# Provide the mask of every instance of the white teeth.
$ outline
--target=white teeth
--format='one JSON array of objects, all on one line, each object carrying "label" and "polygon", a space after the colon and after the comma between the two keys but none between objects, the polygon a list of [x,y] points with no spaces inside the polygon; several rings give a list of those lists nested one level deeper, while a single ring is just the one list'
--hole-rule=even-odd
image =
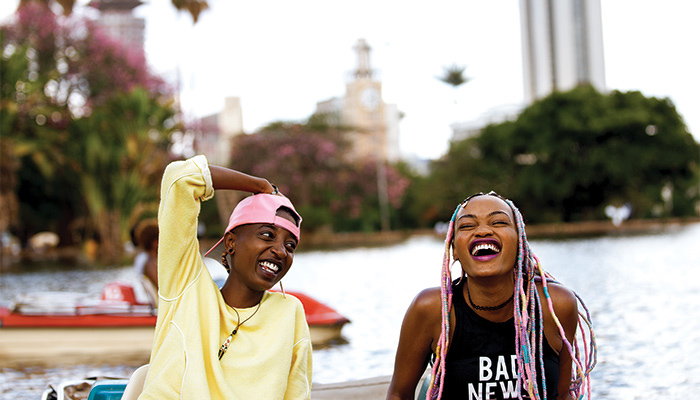
[{"label": "white teeth", "polygon": [[264,268],[274,273],[277,273],[279,269],[280,268],[276,265],[272,263],[267,261],[264,261],[259,264]]},{"label": "white teeth", "polygon": [[481,250],[490,250],[494,252],[495,253],[499,253],[500,251],[496,245],[489,243],[484,243],[476,246],[472,249],[472,255],[475,256]]}]

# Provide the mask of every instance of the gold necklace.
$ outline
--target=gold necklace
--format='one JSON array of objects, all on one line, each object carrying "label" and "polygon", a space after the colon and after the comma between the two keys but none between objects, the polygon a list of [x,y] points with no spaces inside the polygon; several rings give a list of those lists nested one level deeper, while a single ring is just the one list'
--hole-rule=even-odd
[{"label": "gold necklace", "polygon": [[226,352],[229,346],[232,341],[233,337],[237,333],[239,328],[246,322],[249,320],[256,314],[260,307],[262,302],[262,298],[256,308],[254,312],[242,322],[240,320],[240,315],[235,308],[231,307],[237,316],[237,322],[236,326],[231,333],[224,342],[219,350],[218,355],[218,359],[220,360]]}]

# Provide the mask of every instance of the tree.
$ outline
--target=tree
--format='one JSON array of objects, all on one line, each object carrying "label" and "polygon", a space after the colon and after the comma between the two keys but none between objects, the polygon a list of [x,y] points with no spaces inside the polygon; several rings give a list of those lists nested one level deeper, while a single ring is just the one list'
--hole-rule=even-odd
[{"label": "tree", "polygon": [[452,87],[455,95],[454,102],[456,106],[457,103],[456,90],[461,86],[469,81],[471,79],[464,75],[466,68],[465,66],[461,66],[454,64],[448,67],[443,67],[443,75],[438,77],[439,80],[448,85]]},{"label": "tree", "polygon": [[[452,144],[446,158],[436,165],[433,174],[435,186],[448,185],[460,190],[467,189],[463,196],[473,191],[494,190],[514,199],[531,221],[541,222],[590,220],[606,218],[603,209],[607,205],[631,204],[637,217],[693,215],[696,202],[700,199],[698,188],[700,148],[688,131],[670,100],[644,97],[640,92],[614,92],[603,94],[586,85],[565,93],[554,93],[525,109],[516,121],[488,126],[477,137]],[[665,206],[661,195],[663,188],[672,188],[673,207]],[[452,197],[451,205],[460,200],[456,195],[446,194],[443,198]]]},{"label": "tree", "polygon": [[[234,168],[256,175],[265,177],[279,185],[281,191],[291,197],[304,220],[305,229],[312,230],[324,227],[329,227],[339,231],[359,230],[372,231],[380,228],[379,206],[377,200],[376,163],[370,160],[351,162],[343,157],[348,145],[343,136],[343,131],[336,128],[329,127],[312,120],[307,124],[289,123],[283,122],[271,124],[255,134],[239,136],[234,144],[232,159]],[[409,182],[396,168],[388,167],[387,172],[389,185],[388,190],[390,204],[395,210],[399,207]]]},{"label": "tree", "polygon": [[[193,22],[196,23],[201,12],[209,8],[208,2],[205,0],[171,0],[174,7],[179,11],[185,11],[189,12],[193,19]],[[61,10],[63,14],[67,16],[71,14],[75,6],[76,0],[20,0],[19,8],[27,4],[34,3],[39,3],[49,7],[53,7],[55,6]]]},{"label": "tree", "polygon": [[19,202],[16,194],[17,180],[17,171],[19,168],[19,162],[14,154],[13,144],[11,140],[6,138],[0,137],[0,232],[4,232],[18,224]]},{"label": "tree", "polygon": [[122,243],[128,238],[128,221],[146,203],[156,201],[158,178],[167,160],[168,133],[177,128],[174,118],[175,108],[167,84],[147,71],[144,58],[133,54],[105,36],[88,21],[73,17],[56,16],[45,4],[29,2],[18,9],[16,22],[1,28],[3,76],[0,84],[2,129],[12,140],[14,154],[20,161],[18,193],[26,236],[36,229],[47,229],[51,225],[60,232],[63,243],[70,242],[73,236],[73,223],[80,217],[84,219],[83,230],[101,239],[99,255],[104,263],[121,262]]},{"label": "tree", "polygon": [[466,67],[454,64],[448,67],[443,67],[443,75],[437,78],[441,81],[451,86],[455,89],[471,80],[464,75]]},{"label": "tree", "polygon": [[70,131],[72,140],[70,159],[78,164],[81,193],[100,239],[100,249],[102,261],[112,263],[121,261],[122,245],[128,238],[129,228],[134,225],[145,203],[154,207],[158,200],[157,194],[163,170],[169,159],[167,148],[168,143],[163,126],[173,115],[172,109],[150,99],[148,92],[140,87],[129,92],[111,99],[106,103],[93,111],[90,117],[76,120]]}]

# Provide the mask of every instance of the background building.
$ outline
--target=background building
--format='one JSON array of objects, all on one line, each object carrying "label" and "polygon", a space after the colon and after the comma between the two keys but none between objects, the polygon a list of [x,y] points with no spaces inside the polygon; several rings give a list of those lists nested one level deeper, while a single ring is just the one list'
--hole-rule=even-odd
[{"label": "background building", "polygon": [[137,7],[144,3],[139,0],[93,0],[88,4],[99,11],[99,16],[96,21],[97,26],[101,27],[106,34],[123,44],[127,48],[132,51],[144,56],[145,30],[145,19],[137,17],[133,15],[133,10]]},{"label": "background building", "polygon": [[396,105],[385,103],[382,98],[382,86],[380,81],[375,78],[370,61],[370,47],[364,39],[359,39],[354,48],[357,54],[357,68],[353,71],[351,80],[346,85],[346,94],[342,97],[336,97],[317,103],[315,115],[322,115],[329,124],[352,128],[348,134],[352,145],[352,152],[347,157],[358,159],[369,157],[391,162],[399,161],[399,125],[401,114]]},{"label": "background building", "polygon": [[452,124],[452,141],[462,140],[477,134],[487,125],[492,123],[496,124],[517,118],[522,109],[537,100],[557,91],[566,91],[582,84],[591,84],[599,91],[606,92],[601,11],[600,0],[520,0],[522,51],[524,94],[524,104],[495,107],[474,120],[456,122]]},{"label": "background building", "polygon": [[217,113],[201,118],[201,127],[195,138],[195,147],[197,154],[204,154],[212,164],[225,166],[229,165],[234,138],[243,133],[243,125],[241,101],[239,97],[226,97],[224,103],[224,107],[221,112]]},{"label": "background building", "polygon": [[525,102],[528,104],[555,91],[567,91],[581,84],[591,84],[601,92],[606,90],[601,11],[600,0],[520,0],[521,28]]}]

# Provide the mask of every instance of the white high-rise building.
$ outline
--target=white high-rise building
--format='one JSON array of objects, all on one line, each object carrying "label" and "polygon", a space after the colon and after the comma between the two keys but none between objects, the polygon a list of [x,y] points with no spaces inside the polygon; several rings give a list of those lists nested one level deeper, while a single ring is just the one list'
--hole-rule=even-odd
[{"label": "white high-rise building", "polygon": [[581,84],[591,84],[601,92],[606,90],[601,11],[600,0],[520,0],[525,102],[528,104],[553,92],[570,90]]},{"label": "white high-rise building", "polygon": [[[522,51],[525,107],[555,91],[566,91],[582,84],[590,84],[602,93],[606,91],[600,0],[520,0]],[[516,118],[522,110],[522,106],[504,105],[489,110],[476,120],[452,123],[452,141],[461,140],[476,135],[489,123],[498,123]]]}]

